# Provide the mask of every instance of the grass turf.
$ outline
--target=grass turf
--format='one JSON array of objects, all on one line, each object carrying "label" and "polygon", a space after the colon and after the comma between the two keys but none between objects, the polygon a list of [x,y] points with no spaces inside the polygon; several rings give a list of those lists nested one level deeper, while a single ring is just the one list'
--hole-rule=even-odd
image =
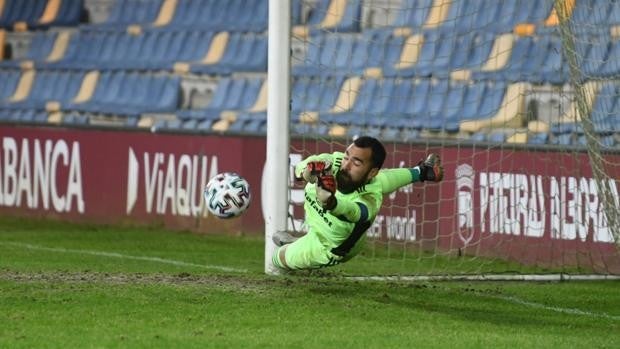
[{"label": "grass turf", "polygon": [[0,217],[0,347],[15,348],[260,348],[287,347],[308,348],[388,348],[407,347],[441,348],[576,347],[613,348],[620,342],[620,281],[541,283],[505,282],[416,282],[412,283],[351,281],[341,277],[341,271],[319,275],[272,277],[263,275],[263,240],[255,237],[210,236],[166,231],[162,229],[104,227]]}]

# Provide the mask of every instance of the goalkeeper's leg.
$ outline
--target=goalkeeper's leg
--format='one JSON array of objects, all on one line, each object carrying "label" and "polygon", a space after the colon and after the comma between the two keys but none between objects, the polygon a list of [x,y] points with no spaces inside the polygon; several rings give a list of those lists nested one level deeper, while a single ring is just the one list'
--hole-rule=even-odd
[{"label": "goalkeeper's leg", "polygon": [[299,233],[292,231],[278,231],[273,234],[272,239],[272,240],[276,246],[280,247],[294,242],[304,235],[303,233]]},{"label": "goalkeeper's leg", "polygon": [[321,243],[316,234],[308,233],[294,242],[280,247],[276,249],[272,257],[273,264],[279,268],[289,270],[315,269],[334,265],[339,263],[341,258],[332,253]]}]

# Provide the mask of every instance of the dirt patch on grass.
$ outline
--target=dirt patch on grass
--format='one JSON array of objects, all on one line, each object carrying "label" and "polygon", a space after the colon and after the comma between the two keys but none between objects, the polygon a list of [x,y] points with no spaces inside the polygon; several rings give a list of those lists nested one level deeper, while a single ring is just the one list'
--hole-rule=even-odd
[{"label": "dirt patch on grass", "polygon": [[221,288],[233,288],[237,290],[252,289],[262,289],[271,284],[283,281],[270,278],[262,278],[226,275],[199,275],[187,273],[170,274],[156,273],[111,273],[88,271],[56,271],[34,272],[23,272],[8,270],[0,270],[0,280],[25,283],[30,282],[57,283],[96,283],[119,284],[158,284],[181,285],[202,285]]},{"label": "dirt patch on grass", "polygon": [[154,284],[160,284],[182,286],[203,285],[208,288],[214,288],[238,291],[258,292],[286,288],[293,286],[324,286],[342,283],[343,279],[338,276],[315,273],[302,273],[277,277],[272,277],[264,275],[237,275],[215,274],[193,274],[185,272],[175,274],[155,273],[115,273],[91,271],[48,271],[26,272],[4,269],[0,269],[0,280],[22,283],[80,283],[129,284],[143,285]]}]

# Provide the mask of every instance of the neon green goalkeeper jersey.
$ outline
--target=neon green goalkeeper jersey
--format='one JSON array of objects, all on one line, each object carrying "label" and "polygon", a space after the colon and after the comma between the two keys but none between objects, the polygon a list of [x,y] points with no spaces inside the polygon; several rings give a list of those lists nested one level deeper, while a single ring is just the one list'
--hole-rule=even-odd
[{"label": "neon green goalkeeper jersey", "polygon": [[[417,168],[382,169],[373,179],[352,193],[344,194],[339,191],[335,194],[337,201],[336,207],[329,211],[324,210],[316,197],[316,184],[308,183],[305,187],[305,201],[304,205],[305,215],[305,220],[309,233],[317,234],[323,245],[331,249],[332,253],[348,259],[357,253],[365,240],[366,230],[371,227],[381,207],[384,194],[390,193],[403,186],[419,180],[419,172]],[[345,153],[335,152],[331,154],[321,154],[311,156],[298,163],[295,169],[296,178],[300,178],[309,161],[331,161],[334,177],[338,172]]]}]

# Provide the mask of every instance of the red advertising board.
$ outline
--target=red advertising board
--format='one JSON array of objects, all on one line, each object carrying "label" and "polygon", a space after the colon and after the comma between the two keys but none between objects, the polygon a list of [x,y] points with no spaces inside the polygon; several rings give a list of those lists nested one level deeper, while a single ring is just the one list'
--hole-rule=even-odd
[{"label": "red advertising board", "polygon": [[[171,135],[145,133],[48,128],[4,127],[0,128],[1,201],[1,212],[23,215],[52,216],[70,220],[109,223],[127,222],[149,224],[165,224],[172,227],[209,231],[239,231],[244,228],[257,233],[263,229],[259,200],[254,198],[249,210],[241,219],[221,220],[208,215],[202,208],[202,190],[210,177],[219,172],[237,172],[246,175],[252,189],[259,188],[265,156],[265,142],[262,138]],[[251,190],[260,199],[259,190]]]},{"label": "red advertising board", "polygon": [[[209,135],[156,134],[136,132],[0,126],[0,214],[53,217],[67,220],[106,223],[158,224],[204,232],[239,232],[261,234],[264,229],[261,194],[265,156],[266,142],[264,138]],[[434,151],[442,156],[447,178],[441,185],[416,183],[385,197],[383,210],[368,233],[373,238],[409,241],[435,248],[472,254],[505,257],[520,262],[550,265],[587,265],[603,271],[620,273],[620,257],[607,223],[602,205],[604,193],[598,191],[587,154],[554,150],[519,150],[507,147],[490,148],[464,145],[435,147],[399,144],[385,144],[389,154],[386,167],[414,166],[427,152]],[[247,213],[238,219],[223,220],[210,216],[202,206],[202,190],[210,177],[218,172],[237,172],[244,176],[251,185],[252,202]],[[344,150],[345,144],[293,140],[291,150],[291,164],[312,153]],[[620,175],[620,155],[606,156],[609,196],[618,204],[618,179]],[[303,203],[300,188],[291,191],[291,201]],[[298,207],[293,210],[296,219],[303,219],[303,214]]]}]

